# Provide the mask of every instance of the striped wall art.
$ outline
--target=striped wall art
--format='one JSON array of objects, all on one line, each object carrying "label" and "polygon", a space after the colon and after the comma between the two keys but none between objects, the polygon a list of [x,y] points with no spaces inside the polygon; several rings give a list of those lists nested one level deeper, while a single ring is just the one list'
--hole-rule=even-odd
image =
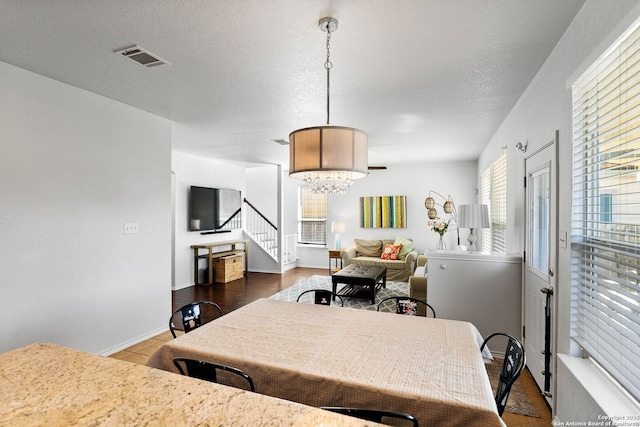
[{"label": "striped wall art", "polygon": [[365,228],[406,228],[406,196],[376,196],[372,197],[360,197],[360,227]]}]

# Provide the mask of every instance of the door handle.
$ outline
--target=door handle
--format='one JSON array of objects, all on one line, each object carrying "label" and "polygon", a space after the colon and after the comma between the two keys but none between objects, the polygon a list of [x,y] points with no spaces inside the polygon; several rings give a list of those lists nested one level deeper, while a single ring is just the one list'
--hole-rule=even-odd
[{"label": "door handle", "polygon": [[549,286],[551,287],[542,288],[540,289],[542,293],[547,294],[553,295],[554,292],[553,287]]}]

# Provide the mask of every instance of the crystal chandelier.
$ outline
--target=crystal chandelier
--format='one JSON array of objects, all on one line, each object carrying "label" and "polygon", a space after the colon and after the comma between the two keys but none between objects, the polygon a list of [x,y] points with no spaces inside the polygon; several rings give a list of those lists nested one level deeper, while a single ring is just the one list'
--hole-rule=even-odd
[{"label": "crystal chandelier", "polygon": [[327,39],[326,43],[327,55],[324,66],[327,73],[327,125],[294,130],[289,136],[290,148],[290,176],[297,179],[301,179],[311,187],[313,193],[334,194],[344,194],[353,181],[368,176],[368,146],[366,133],[358,129],[347,127],[329,125],[330,109],[330,70],[333,65],[330,60],[330,45],[331,33],[337,30],[338,21],[330,17],[326,17],[319,20],[319,28],[327,33]]},{"label": "crystal chandelier", "polygon": [[349,186],[353,184],[352,173],[341,171],[319,171],[317,172],[305,172],[303,180],[305,184],[311,187],[311,192],[315,194],[321,193],[326,194],[344,194]]}]

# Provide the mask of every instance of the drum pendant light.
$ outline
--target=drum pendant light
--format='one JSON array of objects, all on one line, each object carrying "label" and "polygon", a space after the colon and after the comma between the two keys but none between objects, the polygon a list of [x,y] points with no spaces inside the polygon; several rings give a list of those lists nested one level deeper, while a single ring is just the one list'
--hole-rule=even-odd
[{"label": "drum pendant light", "polygon": [[307,185],[312,186],[312,193],[344,194],[346,190],[356,180],[368,175],[368,149],[367,134],[359,129],[330,125],[330,70],[333,65],[330,60],[330,45],[331,33],[337,30],[338,21],[330,17],[326,17],[319,20],[319,28],[327,33],[327,57],[324,66],[327,73],[327,122],[325,126],[308,127],[296,130],[290,133],[289,137],[290,147],[290,177],[303,180]]}]

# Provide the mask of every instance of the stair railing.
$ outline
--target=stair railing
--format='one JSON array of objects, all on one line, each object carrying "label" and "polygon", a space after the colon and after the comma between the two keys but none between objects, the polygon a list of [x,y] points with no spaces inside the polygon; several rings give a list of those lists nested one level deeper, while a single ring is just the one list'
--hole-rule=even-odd
[{"label": "stair railing", "polygon": [[245,232],[260,246],[276,261],[278,261],[278,238],[277,227],[263,214],[245,198],[244,201],[248,208],[246,211],[246,217]]}]

